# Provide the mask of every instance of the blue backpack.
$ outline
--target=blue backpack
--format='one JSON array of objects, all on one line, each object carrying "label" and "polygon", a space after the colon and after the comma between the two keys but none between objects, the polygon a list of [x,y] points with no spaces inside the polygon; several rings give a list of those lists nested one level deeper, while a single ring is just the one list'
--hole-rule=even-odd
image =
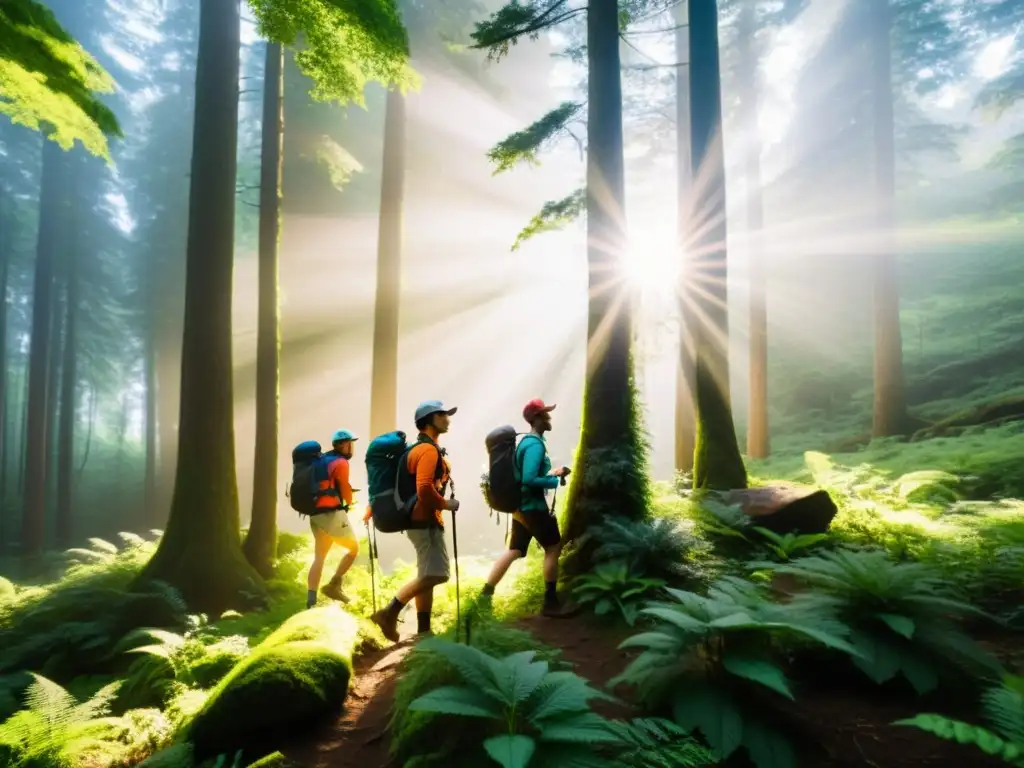
[{"label": "blue backpack", "polygon": [[[394,533],[417,527],[412,520],[412,512],[417,500],[415,484],[415,479],[407,469],[408,452],[419,442],[407,443],[405,432],[395,431],[378,436],[368,444],[365,455],[368,480],[368,493],[374,528],[381,533]],[[435,479],[439,479],[443,472],[443,464],[439,460]]]},{"label": "blue backpack", "polygon": [[[323,453],[320,444],[315,441],[304,441],[294,448],[292,452],[293,471],[292,480],[288,490],[288,494],[292,508],[304,516],[312,516],[334,511],[343,508],[339,489],[332,484],[325,489],[321,489],[321,484],[329,480],[329,466],[334,456]],[[319,499],[325,496],[333,497],[336,503],[331,506],[318,506]]]}]

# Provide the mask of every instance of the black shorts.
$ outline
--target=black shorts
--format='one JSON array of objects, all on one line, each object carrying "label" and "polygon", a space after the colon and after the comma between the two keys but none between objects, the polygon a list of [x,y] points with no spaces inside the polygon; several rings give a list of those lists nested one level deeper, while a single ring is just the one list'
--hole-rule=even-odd
[{"label": "black shorts", "polygon": [[561,538],[556,517],[546,510],[533,510],[519,513],[525,523],[514,517],[512,521],[508,545],[508,549],[519,551],[525,556],[531,540],[536,539],[537,543],[545,550],[558,544]]}]

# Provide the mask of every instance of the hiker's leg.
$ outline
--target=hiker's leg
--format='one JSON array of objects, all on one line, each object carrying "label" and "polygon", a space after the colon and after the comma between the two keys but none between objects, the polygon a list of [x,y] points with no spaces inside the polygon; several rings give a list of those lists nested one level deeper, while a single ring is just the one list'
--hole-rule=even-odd
[{"label": "hiker's leg", "polygon": [[350,569],[355,561],[359,553],[359,549],[358,540],[353,536],[342,538],[335,538],[334,542],[345,551],[340,562],[331,581],[341,584],[344,576]]},{"label": "hiker's leg", "polygon": [[316,602],[316,596],[326,558],[333,543],[333,539],[321,528],[311,521],[311,527],[314,537],[314,559],[307,576],[307,607],[312,607]]},{"label": "hiker's leg", "polygon": [[516,515],[512,521],[508,544],[508,548],[495,562],[484,586],[483,594],[488,595],[493,594],[497,585],[505,575],[512,563],[526,555],[532,535]]},{"label": "hiker's leg", "polygon": [[[414,529],[406,533],[413,544],[417,555],[417,578],[402,586],[388,606],[375,614],[373,618],[388,639],[397,642],[397,623],[400,612],[411,600],[416,600],[419,626],[429,625],[430,612],[432,608],[433,588],[449,581],[449,568],[447,550],[444,545],[443,532],[439,529]],[[428,601],[424,610],[424,601]]]},{"label": "hiker's leg", "polygon": [[543,612],[547,615],[560,614],[561,608],[557,593],[557,587],[559,564],[559,560],[562,550],[562,541],[556,518],[552,515],[546,512],[537,511],[524,518],[526,524],[537,541],[544,549],[543,574],[545,585],[544,607]]}]

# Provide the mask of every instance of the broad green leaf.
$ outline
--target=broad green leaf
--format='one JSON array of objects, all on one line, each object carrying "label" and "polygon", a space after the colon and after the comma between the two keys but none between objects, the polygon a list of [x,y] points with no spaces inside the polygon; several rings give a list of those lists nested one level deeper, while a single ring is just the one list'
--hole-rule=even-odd
[{"label": "broad green leaf", "polygon": [[648,648],[655,651],[664,650],[670,650],[679,647],[677,639],[665,633],[656,631],[644,632],[631,636],[618,645],[618,649],[637,648]]},{"label": "broad green leaf", "polygon": [[928,661],[916,655],[905,653],[901,655],[901,671],[919,695],[924,695],[936,689],[939,682],[936,671]]},{"label": "broad green leaf", "polygon": [[595,614],[601,616],[608,614],[613,609],[613,603],[606,598],[602,598],[595,603],[594,610]]},{"label": "broad green leaf", "polygon": [[795,768],[797,764],[793,748],[789,741],[781,734],[758,721],[749,719],[744,723],[743,744],[756,768]]},{"label": "broad green leaf", "polygon": [[532,738],[522,735],[502,735],[487,739],[483,744],[484,748],[490,757],[505,768],[526,768],[537,746]]},{"label": "broad green leaf", "polygon": [[417,652],[427,651],[436,653],[452,664],[465,682],[471,687],[501,702],[506,699],[506,693],[497,683],[501,672],[500,662],[474,647],[437,638],[428,638],[419,644]]},{"label": "broad green leaf", "polygon": [[648,615],[658,618],[686,632],[702,634],[706,632],[708,625],[701,621],[680,610],[666,607],[651,606],[642,610],[642,613]]},{"label": "broad green leaf", "polygon": [[962,744],[974,744],[990,755],[1003,756],[1008,748],[1014,746],[986,729],[932,713],[922,713],[912,718],[896,721],[893,725],[910,726],[918,728],[944,739],[956,741]]},{"label": "broad green leaf", "polygon": [[850,639],[861,654],[854,657],[854,664],[864,672],[877,684],[881,684],[893,678],[901,670],[901,655],[896,649],[877,636],[866,632],[854,632]]},{"label": "broad green leaf", "polygon": [[878,613],[874,615],[886,624],[895,632],[908,639],[912,639],[915,629],[915,625],[913,620],[904,616],[890,613]]},{"label": "broad green leaf", "polygon": [[733,613],[708,622],[709,627],[722,629],[755,627],[761,622],[756,622],[748,613],[741,611]]},{"label": "broad green leaf", "polygon": [[782,670],[772,662],[726,652],[722,661],[726,670],[732,674],[754,682],[779,693],[789,699],[793,699],[788,683]]},{"label": "broad green leaf", "polygon": [[730,756],[739,746],[742,740],[744,731],[744,722],[742,714],[728,695],[723,691],[712,688],[706,685],[694,685],[679,689],[673,700],[673,713],[676,723],[689,732],[699,729],[711,747],[724,759]]},{"label": "broad green leaf", "polygon": [[547,662],[541,661],[533,661],[536,654],[533,650],[510,655],[502,660],[500,673],[501,687],[507,693],[506,703],[510,706],[516,706],[528,698],[548,673],[549,669]]},{"label": "broad green leaf", "polygon": [[619,739],[604,718],[591,711],[587,711],[569,715],[552,721],[542,727],[540,737],[543,742],[575,743],[582,744],[616,743]]},{"label": "broad green leaf", "polygon": [[497,702],[482,693],[472,689],[458,686],[444,686],[433,690],[414,700],[409,706],[409,710],[475,717],[492,718],[502,718],[502,711]]},{"label": "broad green leaf", "polygon": [[536,727],[542,729],[550,722],[589,710],[589,701],[596,698],[609,701],[616,701],[615,697],[590,687],[586,680],[571,672],[554,672],[548,674],[535,691],[532,697],[523,707],[527,720]]}]

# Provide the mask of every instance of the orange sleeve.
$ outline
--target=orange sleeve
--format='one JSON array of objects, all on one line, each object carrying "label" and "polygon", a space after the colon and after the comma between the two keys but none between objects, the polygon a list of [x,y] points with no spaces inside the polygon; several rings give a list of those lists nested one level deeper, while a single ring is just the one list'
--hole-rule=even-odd
[{"label": "orange sleeve", "polygon": [[339,459],[334,462],[330,468],[331,479],[336,482],[341,496],[342,503],[347,507],[352,504],[352,490],[350,482],[350,470],[349,461],[345,459]]},{"label": "orange sleeve", "polygon": [[435,511],[443,509],[445,505],[445,501],[438,491],[435,484],[435,478],[437,467],[437,463],[440,457],[437,449],[430,445],[418,446],[415,462],[416,490],[419,503],[427,510]]}]

